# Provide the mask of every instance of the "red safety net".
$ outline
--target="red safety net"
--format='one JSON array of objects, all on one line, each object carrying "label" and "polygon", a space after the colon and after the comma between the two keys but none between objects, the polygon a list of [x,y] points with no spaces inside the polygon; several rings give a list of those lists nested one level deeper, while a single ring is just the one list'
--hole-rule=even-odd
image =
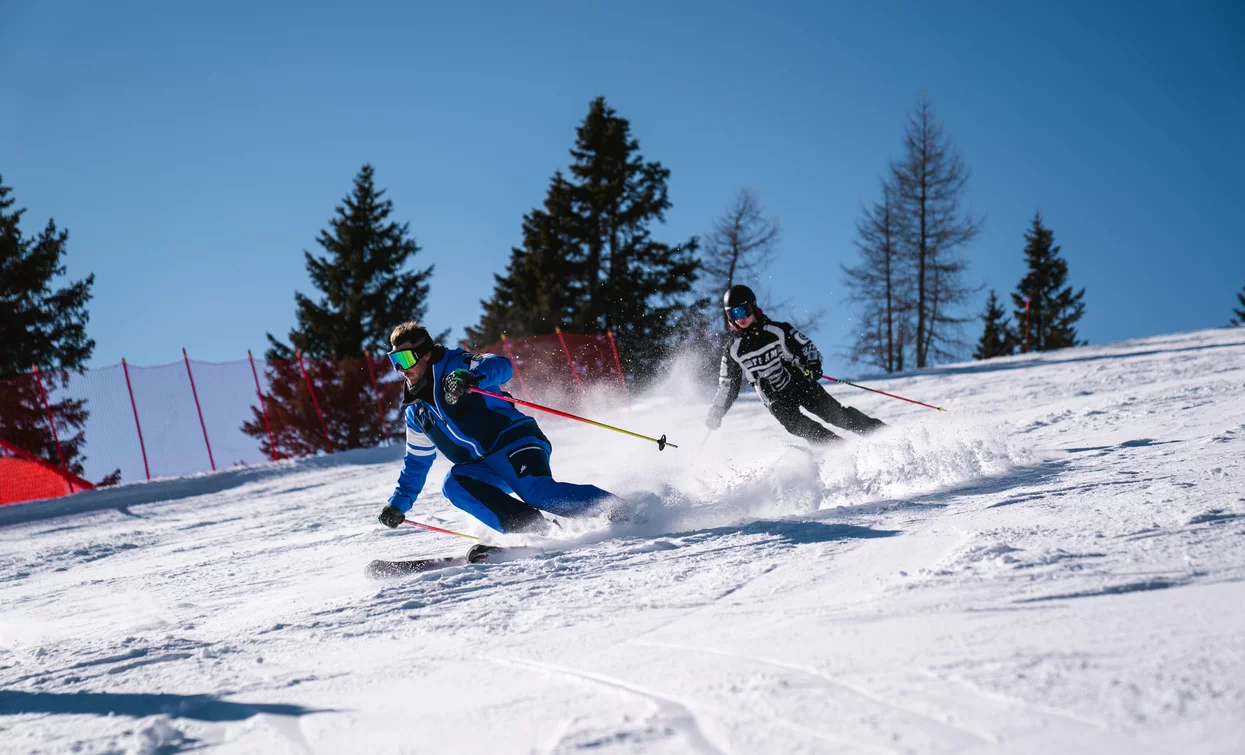
[{"label": "red safety net", "polygon": [[0,438],[0,504],[60,496],[94,487],[92,484],[72,473],[63,466],[58,468],[41,460]]},{"label": "red safety net", "polygon": [[583,335],[562,333],[500,341],[477,351],[505,356],[511,359],[516,376],[502,388],[514,396],[537,402],[555,402],[581,404],[590,397],[596,402],[625,400],[626,390],[610,338],[606,335]]},{"label": "red safety net", "polygon": [[71,492],[63,473],[39,463],[0,455],[0,503],[8,503],[62,496]]},{"label": "red safety net", "polygon": [[[78,373],[52,371],[0,381],[0,504],[60,496],[96,485],[138,481],[400,442],[405,433],[399,415],[403,381],[383,354],[366,359],[326,360],[302,359],[216,363],[187,360],[151,367],[120,364]],[[553,335],[503,341],[478,351],[510,357],[517,376],[502,388],[517,397],[569,407],[589,399],[618,401],[625,393],[609,336]]]}]

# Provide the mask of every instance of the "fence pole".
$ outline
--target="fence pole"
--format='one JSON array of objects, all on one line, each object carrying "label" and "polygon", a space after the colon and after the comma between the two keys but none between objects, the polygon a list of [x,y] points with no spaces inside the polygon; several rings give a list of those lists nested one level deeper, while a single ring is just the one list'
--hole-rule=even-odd
[{"label": "fence pole", "polygon": [[380,428],[387,446],[389,443],[389,437],[385,430],[386,419],[382,401],[369,351],[365,348],[365,359],[374,393],[375,394],[380,422]]},{"label": "fence pole", "polygon": [[248,356],[254,377],[257,393],[270,442],[270,451],[273,462],[278,460],[277,453],[267,411],[254,362],[252,352],[248,348]]},{"label": "fence pole", "polygon": [[[71,474],[66,462],[54,423],[52,415],[40,371],[37,365],[32,365],[33,370],[40,392],[45,411],[53,437],[61,465],[67,475]],[[66,477],[70,493],[74,493],[74,486],[72,480]]]},{"label": "fence pole", "polygon": [[631,400],[629,395],[629,391],[626,384],[614,338],[612,334],[612,329],[607,328],[607,337],[613,354],[615,365],[617,369],[620,381],[624,394],[627,398],[629,407],[631,406]]},{"label": "fence pole", "polygon": [[563,334],[559,326],[554,328],[559,338],[563,350],[568,362],[569,367],[581,394],[585,392],[567,345]]},{"label": "fence pole", "polygon": [[531,400],[531,396],[524,382],[521,371],[514,356],[508,340],[505,334],[501,334],[501,339],[505,352],[511,363],[515,374],[519,381],[520,387],[523,392],[525,399]]},{"label": "fence pole", "polygon": [[121,360],[134,415],[144,466],[147,481],[151,479],[145,447],[135,400],[126,360],[123,358]]},{"label": "fence pole", "polygon": [[321,411],[310,379],[304,364],[300,349],[296,348],[296,356],[310,394],[314,408],[322,428],[328,449],[330,454],[334,453],[334,449]]},{"label": "fence pole", "polygon": [[196,389],[191,368],[186,349],[183,346],[183,354],[197,412],[199,417],[212,471],[216,471],[216,469],[208,435]]}]

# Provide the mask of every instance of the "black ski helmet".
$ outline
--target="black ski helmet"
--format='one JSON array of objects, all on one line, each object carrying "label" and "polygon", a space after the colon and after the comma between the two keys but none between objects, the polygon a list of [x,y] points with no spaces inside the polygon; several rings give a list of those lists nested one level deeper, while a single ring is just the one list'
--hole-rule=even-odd
[{"label": "black ski helmet", "polygon": [[[736,313],[732,314],[732,309],[744,307],[748,314],[759,318],[762,312],[756,304],[756,298],[754,293],[749,287],[742,285],[733,285],[725,294],[723,300],[723,307],[726,321],[731,330],[742,332],[741,328],[735,323],[735,319],[743,319]],[[754,320],[753,325],[760,320]]]},{"label": "black ski helmet", "polygon": [[751,309],[755,309],[756,305],[756,298],[754,293],[749,287],[742,285],[732,285],[724,295],[723,304],[723,308],[728,310],[734,307],[741,306],[747,306]]}]

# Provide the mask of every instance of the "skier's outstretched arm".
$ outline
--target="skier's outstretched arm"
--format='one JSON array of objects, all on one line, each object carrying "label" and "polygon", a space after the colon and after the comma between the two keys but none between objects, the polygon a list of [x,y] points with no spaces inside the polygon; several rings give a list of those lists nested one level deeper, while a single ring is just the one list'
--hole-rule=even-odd
[{"label": "skier's outstretched arm", "polygon": [[731,357],[729,351],[724,351],[719,372],[719,385],[706,424],[710,429],[715,429],[720,426],[722,417],[730,408],[738,396],[742,381],[742,370],[738,363]]},{"label": "skier's outstretched arm", "polygon": [[413,415],[408,414],[406,444],[403,466],[394,492],[379,516],[379,521],[389,527],[396,527],[400,525],[424,486],[429,471],[436,456],[436,448],[431,439],[418,428],[413,425]]}]

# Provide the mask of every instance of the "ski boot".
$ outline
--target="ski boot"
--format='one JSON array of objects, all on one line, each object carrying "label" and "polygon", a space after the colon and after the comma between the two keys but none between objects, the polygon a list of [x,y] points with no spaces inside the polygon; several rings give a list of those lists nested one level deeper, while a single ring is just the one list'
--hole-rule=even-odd
[{"label": "ski boot", "polygon": [[500,550],[499,546],[491,546],[480,544],[476,544],[471,547],[466,556],[468,563],[477,563],[487,561],[489,552]]}]

